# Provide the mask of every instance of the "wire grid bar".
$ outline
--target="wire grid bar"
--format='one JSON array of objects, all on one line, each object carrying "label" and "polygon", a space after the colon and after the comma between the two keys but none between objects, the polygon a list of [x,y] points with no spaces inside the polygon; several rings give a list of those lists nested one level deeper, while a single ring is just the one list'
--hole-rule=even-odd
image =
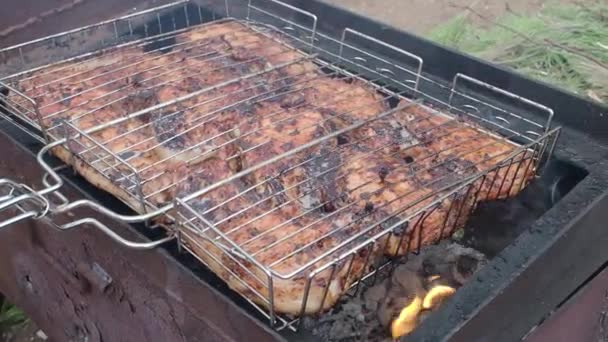
[{"label": "wire grid bar", "polygon": [[[553,115],[553,110],[539,103],[460,73],[455,75],[451,85],[446,85],[431,78],[422,73],[423,60],[414,54],[352,29],[345,28],[340,39],[319,32],[315,32],[316,51],[320,56],[319,63],[326,63],[325,59],[335,61],[339,64],[338,68],[344,68],[346,73],[359,78],[373,78],[379,76],[388,76],[391,82],[382,90],[389,91],[393,85],[408,89],[411,96],[422,98],[436,108],[442,109],[447,113],[453,113],[467,116],[477,122],[486,123],[489,128],[488,134],[497,130],[514,131],[508,127],[515,125],[505,120],[496,114],[488,119],[475,114],[481,112],[480,107],[486,107],[503,115],[514,121],[527,123],[531,130],[522,130],[518,136],[529,142],[533,141],[550,128]],[[469,95],[458,88],[464,81],[484,87],[494,93],[502,95],[514,102],[539,110],[538,115],[547,117],[544,122],[530,119],[507,108],[502,108],[478,98]],[[398,62],[379,56],[372,50],[367,50],[362,48],[350,41],[349,36],[357,37],[362,41],[397,52],[401,57]],[[306,44],[305,40],[293,34],[282,32],[289,39],[290,43],[296,42]],[[433,88],[448,100],[443,100],[433,93],[418,89],[420,84],[424,84],[426,89]],[[453,99],[457,97],[465,98],[470,103],[462,104],[455,104]],[[268,28],[273,32],[281,29],[264,23],[254,23]],[[415,65],[407,64],[407,60],[417,61]],[[327,65],[332,68],[336,67],[334,62]],[[355,74],[347,70],[356,69]],[[264,29],[256,32],[265,33]]]},{"label": "wire grid bar", "polygon": [[[349,249],[342,251],[330,262],[321,267],[307,271],[308,277],[306,287],[307,291],[317,275],[328,269],[333,269],[342,262],[346,262],[349,266],[345,279],[349,276],[356,254],[363,250],[370,252],[379,244],[385,247],[390,238],[394,236],[396,229],[409,223],[413,223],[412,227],[407,234],[401,234],[398,245],[394,251],[398,251],[404,246],[410,251],[416,253],[420,252],[424,223],[436,209],[445,204],[452,197],[464,194],[464,198],[459,205],[454,205],[454,201],[449,201],[449,211],[455,219],[451,220],[447,216],[441,234],[442,238],[444,229],[451,231],[461,227],[465,223],[460,221],[461,217],[466,216],[474,210],[478,201],[484,200],[481,196],[483,185],[490,184],[490,190],[495,187],[502,188],[503,184],[499,185],[495,182],[500,169],[506,167],[521,167],[523,161],[529,158],[545,163],[550,155],[544,150],[549,146],[554,147],[561,129],[557,128],[548,132],[542,137],[527,146],[529,148],[513,154],[495,167],[473,177],[463,184],[456,187],[452,193],[445,194],[436,200],[379,232]],[[379,272],[385,268],[395,266],[395,259],[388,258],[378,259],[368,272],[362,273],[356,281],[349,286],[350,295],[356,296],[360,288],[361,283],[371,278],[373,285]],[[288,323],[288,327],[297,327],[301,320],[297,318]],[[307,302],[303,302],[300,318],[303,314]],[[454,226],[450,229],[445,229],[448,222]],[[370,262],[369,258],[365,260],[365,270]],[[532,164],[527,163],[526,168]]]},{"label": "wire grid bar", "polygon": [[[105,64],[95,66],[93,69],[82,71],[59,78],[55,78],[45,83],[37,85],[33,88],[26,89],[23,91],[31,91],[35,89],[40,89],[52,84],[73,79],[77,81],[68,84],[76,84],[92,80],[99,77],[122,70],[157,59],[161,57],[175,54],[192,48],[201,47],[197,40],[182,43],[168,44],[161,47],[149,50],[144,53],[144,56],[153,56],[148,58],[139,58],[142,56],[129,57],[126,65],[120,65],[126,61],[120,60],[117,68],[113,60]],[[135,51],[145,49],[149,46],[168,40],[175,39],[177,34],[170,35],[149,39],[137,44],[131,44],[126,52],[124,48],[115,48],[103,54],[104,58],[111,57],[115,55],[119,56],[128,53],[130,49]],[[31,80],[38,77],[47,76],[50,74],[62,71],[64,68],[55,68],[46,73],[38,74],[27,78],[26,80]],[[81,58],[78,62],[67,64],[66,68],[84,64],[97,57]],[[96,73],[96,69],[101,69],[112,65],[116,68],[107,71]],[[35,94],[33,98],[38,98],[50,94],[49,92]],[[166,50],[170,52],[160,56],[154,53],[163,52]],[[81,93],[70,95],[74,97],[92,89],[88,88]],[[86,77],[81,75],[94,73],[94,76]],[[152,71],[149,68],[142,70],[138,70],[138,72]],[[107,83],[109,84],[119,81],[115,79]],[[63,98],[62,101],[70,100],[70,98]],[[196,55],[190,57],[200,57]]]},{"label": "wire grid bar", "polygon": [[[230,245],[231,241],[225,238],[224,233],[208,221],[195,209],[178,200],[186,211],[201,221],[194,224],[188,222],[183,225],[200,235],[200,225],[205,224],[224,240],[219,241],[203,234],[206,240],[222,250],[224,255],[236,261],[242,272],[251,272],[251,267],[244,266],[242,262],[252,263],[270,273],[278,279],[290,279],[304,274],[307,280],[305,293],[300,316],[305,315],[306,302],[311,284],[319,274],[344,262],[351,265],[356,255],[363,250],[368,250],[369,253],[379,245],[384,249],[391,237],[398,236],[399,244],[393,249],[396,253],[403,248],[409,251],[420,252],[424,222],[440,207],[449,207],[440,236],[443,237],[450,232],[465,225],[462,218],[468,216],[479,202],[487,199],[492,191],[509,194],[515,185],[521,189],[523,183],[508,182],[509,188],[505,188],[505,181],[498,182],[498,175],[507,168],[507,174],[509,169],[516,170],[511,177],[515,179],[518,175],[528,173],[532,167],[542,167],[550,155],[549,149],[553,148],[560,132],[557,127],[524,148],[511,154],[495,166],[471,177],[463,183],[458,182],[445,186],[442,192],[430,194],[436,197],[432,202],[427,201],[431,196],[418,199],[416,203],[409,203],[406,208],[398,209],[394,216],[388,217],[383,221],[388,222],[390,218],[397,217],[397,221],[385,226],[379,221],[361,229],[361,233],[354,236],[305,265],[294,274],[285,275],[274,272],[247,255],[238,245]],[[361,281],[375,276],[377,271],[386,266],[387,260],[372,260],[368,257],[363,268],[367,269],[369,262],[377,264],[370,271],[361,273],[350,288],[358,288]],[[272,302],[273,298],[264,298],[258,309],[273,311],[267,304]],[[397,216],[419,203],[424,203],[424,206],[402,216]],[[397,232],[402,226],[411,227],[406,234],[398,234]],[[288,327],[294,327],[298,319],[289,321]],[[353,268],[349,267],[344,279],[348,279]],[[316,266],[320,260],[328,260],[321,266]],[[258,283],[264,283],[263,279],[258,279]],[[328,287],[332,279],[327,280]],[[257,296],[262,296],[257,290]],[[461,200],[455,201],[458,196]],[[182,220],[187,217],[182,215]]]},{"label": "wire grid bar", "polygon": [[[260,252],[247,253],[243,249],[243,244],[237,244],[227,237],[227,233],[216,227],[216,224],[204,219],[202,215],[208,214],[210,210],[203,212],[199,212],[195,215],[196,220],[200,220],[199,225],[204,227],[211,228],[214,234],[220,235],[224,244],[220,244],[222,248],[226,249],[227,244],[229,247],[231,252],[243,256],[260,267],[268,268],[268,271],[272,271],[272,266],[273,266],[288,258],[292,257],[294,255],[287,255],[269,265],[263,265],[258,262],[254,256]],[[530,156],[516,161],[508,155],[505,155],[503,159],[501,159],[499,164],[502,167],[508,167],[509,170],[514,165],[520,168],[523,164],[528,164],[532,165],[534,163],[522,163],[525,161],[533,160],[537,162],[539,159],[537,158],[539,153],[543,151],[540,151],[533,153],[534,157]],[[323,254],[323,255],[311,261],[289,274],[274,273],[274,275],[283,279],[288,279],[296,275],[305,269],[331,254],[334,250]],[[402,212],[429,198],[437,195],[446,190],[442,188],[442,190],[430,193],[421,198],[417,198],[411,203],[408,202],[407,207],[397,211]],[[198,212],[191,206],[184,200],[180,200],[184,202],[181,205],[185,207],[192,212]],[[463,182],[459,180],[446,187],[448,192],[452,192],[450,189]],[[501,198],[506,196],[501,190],[505,183],[504,178],[500,183],[499,193],[504,194],[501,196],[496,197]],[[447,177],[446,176],[431,180],[426,185],[436,183]],[[391,216],[387,216],[382,222],[377,222],[373,225],[376,226],[384,222],[389,220]],[[546,137],[542,140],[542,144],[537,142],[534,146],[544,146]],[[531,152],[523,148],[518,154]],[[335,248],[336,250],[342,248],[347,242],[344,243]],[[330,214],[322,219],[331,219],[332,215]],[[504,165],[504,160],[509,160],[508,166]],[[214,184],[208,188],[220,188]],[[211,190],[204,189],[203,194],[210,192]],[[306,212],[307,213],[320,208],[316,207]],[[498,185],[493,184],[489,186],[491,189]],[[293,236],[287,236],[284,240],[280,240],[280,242],[292,237]],[[281,224],[277,226],[270,229],[280,228]],[[267,247],[272,248],[275,243],[274,243]],[[528,168],[534,168],[537,166],[528,166]],[[193,219],[189,219],[188,222],[192,223]],[[366,233],[370,229],[363,229]],[[302,250],[307,246],[303,246],[300,250]],[[510,182],[511,186],[516,183]],[[238,228],[228,232],[231,233]],[[312,244],[317,241],[313,241],[309,244]],[[515,175],[519,174],[518,170]],[[511,189],[506,192],[508,194]],[[206,232],[205,228],[202,232]],[[263,213],[262,216],[268,213]],[[236,179],[239,177],[233,177]],[[304,228],[309,228],[308,226]],[[217,238],[213,240],[218,240]]]}]

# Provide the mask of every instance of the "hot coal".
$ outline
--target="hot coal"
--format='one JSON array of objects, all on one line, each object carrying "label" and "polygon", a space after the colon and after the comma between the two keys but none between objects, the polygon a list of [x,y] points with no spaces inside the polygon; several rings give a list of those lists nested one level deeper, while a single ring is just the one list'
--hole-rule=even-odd
[{"label": "hot coal", "polygon": [[[374,284],[362,284],[358,294],[351,297],[346,297],[331,310],[317,318],[304,318],[303,325],[321,341],[391,341],[390,325],[404,307],[411,303],[415,296],[423,297],[433,287],[439,285],[445,285],[456,288],[462,286],[476,270],[482,267],[486,260],[483,254],[473,249],[465,247],[455,242],[446,241],[436,245],[424,247],[418,255],[412,255],[395,267],[393,271],[384,275],[384,279],[378,281]],[[423,310],[417,317],[419,323],[433,310]]]}]

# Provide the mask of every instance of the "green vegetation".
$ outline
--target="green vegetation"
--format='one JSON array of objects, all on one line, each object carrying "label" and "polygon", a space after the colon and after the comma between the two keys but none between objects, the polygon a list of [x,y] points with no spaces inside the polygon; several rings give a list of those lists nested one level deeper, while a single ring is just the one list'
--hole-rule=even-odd
[{"label": "green vegetation", "polygon": [[471,24],[466,15],[462,15],[437,28],[430,33],[429,38],[440,43],[501,65],[510,67],[531,77],[559,86],[601,102],[608,103],[608,4],[596,4],[588,6],[576,5],[549,6],[539,14],[534,16],[527,16],[511,13],[493,22],[490,28],[484,29]]},{"label": "green vegetation", "polygon": [[27,322],[27,318],[23,312],[19,309],[13,305],[7,302],[0,299],[0,339],[2,334],[11,330],[20,328],[22,326]]}]

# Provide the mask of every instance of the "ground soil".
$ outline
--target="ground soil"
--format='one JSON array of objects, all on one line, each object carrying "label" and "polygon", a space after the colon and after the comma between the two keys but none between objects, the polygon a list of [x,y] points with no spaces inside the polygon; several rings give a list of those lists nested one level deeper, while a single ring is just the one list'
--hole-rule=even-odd
[{"label": "ground soil", "polygon": [[436,26],[446,22],[455,16],[469,12],[468,8],[472,8],[484,17],[471,13],[467,14],[471,21],[482,26],[492,25],[492,21],[510,11],[520,14],[536,14],[547,4],[556,2],[565,4],[579,2],[579,0],[457,0],[322,0],[327,2],[373,18],[399,28],[422,35],[426,34]]},{"label": "ground soil", "polygon": [[10,331],[0,333],[0,341],[5,342],[40,342],[47,341],[47,338],[45,334],[37,328],[37,326],[32,321],[28,321],[26,324],[18,328],[11,329]]}]

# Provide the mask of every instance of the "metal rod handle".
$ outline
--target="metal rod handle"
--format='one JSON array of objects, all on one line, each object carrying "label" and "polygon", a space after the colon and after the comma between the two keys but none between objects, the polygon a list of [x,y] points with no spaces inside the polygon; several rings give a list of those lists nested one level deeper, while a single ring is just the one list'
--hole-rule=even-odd
[{"label": "metal rod handle", "polygon": [[[0,229],[29,218],[39,219],[49,213],[50,205],[47,199],[41,195],[39,191],[35,191],[27,185],[15,182],[9,179],[0,179],[0,188],[7,189],[7,193],[0,197],[0,212],[13,207],[21,213],[0,222]],[[27,205],[34,205],[33,209],[26,209],[22,206]]]},{"label": "metal rod handle", "polygon": [[[0,212],[10,208],[17,208],[21,213],[0,222],[0,229],[29,218],[39,219],[49,214],[59,214],[80,207],[88,207],[116,219],[121,219],[126,222],[135,222],[144,221],[152,217],[151,215],[126,216],[117,214],[110,210],[93,202],[86,200],[71,202],[62,194],[57,191],[63,185],[63,181],[56,171],[58,170],[48,165],[44,159],[46,153],[52,149],[64,143],[65,139],[47,145],[40,150],[37,157],[39,163],[46,172],[42,179],[45,186],[42,190],[36,191],[24,184],[18,183],[9,179],[0,179],[0,189],[4,190],[0,197]],[[129,240],[121,236],[104,224],[93,218],[84,218],[61,225],[53,224],[57,229],[68,230],[84,225],[91,225],[98,229],[115,241],[126,247],[139,250],[152,249],[172,240],[175,239],[175,233],[155,241],[145,242],[137,242]],[[52,209],[49,200],[44,196],[55,195],[61,202],[59,206]],[[36,210],[23,209],[24,204],[36,204]]]},{"label": "metal rod handle", "polygon": [[[51,211],[54,214],[64,213],[71,210],[82,207],[87,207],[112,218],[129,223],[142,222],[156,217],[168,211],[173,208],[173,204],[169,204],[156,210],[148,212],[142,215],[125,215],[119,214],[95,202],[88,200],[78,200],[73,202],[67,202],[63,205],[52,208]],[[48,175],[45,183],[50,184],[52,180],[56,183],[48,187],[43,191],[41,191],[42,195],[46,195],[56,191],[63,186],[64,182],[62,178],[57,174],[56,170],[45,161],[45,156],[52,148],[62,148],[61,146],[68,140],[64,138],[43,147],[39,152],[37,158],[38,162]]]},{"label": "metal rod handle", "polygon": [[[86,200],[71,202],[62,194],[57,191],[63,185],[63,181],[54,168],[48,165],[44,159],[45,154],[53,148],[62,143],[62,140],[42,148],[37,157],[39,163],[46,172],[43,178],[44,189],[36,191],[26,185],[18,183],[8,179],[0,179],[0,189],[7,188],[7,193],[0,196],[0,211],[10,208],[18,208],[22,213],[0,222],[0,229],[28,218],[40,219],[50,214],[62,213],[81,206],[85,206],[95,209],[104,208],[100,212],[114,218],[129,218],[123,221],[132,222],[145,221],[148,215],[129,217],[117,214],[93,202]],[[93,218],[84,218],[61,225],[53,224],[57,229],[67,230],[86,225],[91,225],[98,229],[115,241],[129,248],[140,250],[152,249],[174,239],[175,233],[155,241],[145,242],[137,242],[129,240],[121,236],[104,224]],[[49,200],[44,196],[55,195],[62,203],[58,206],[52,209]],[[36,203],[38,210],[25,210],[19,204]]]},{"label": "metal rod handle", "polygon": [[148,250],[153,249],[176,238],[176,235],[172,233],[170,235],[154,241],[144,242],[140,242],[132,241],[121,236],[104,224],[93,218],[84,218],[62,225],[55,225],[58,229],[67,230],[86,225],[92,225],[106,235],[116,242],[128,248],[139,250]]},{"label": "metal rod handle", "polygon": [[[58,174],[56,169],[50,166],[45,160],[45,156],[52,148],[60,148],[68,139],[61,139],[42,148],[39,152],[37,158],[38,162],[46,173],[43,179],[43,183],[47,186],[44,190],[39,192],[48,195],[52,194],[59,198],[62,203],[58,206],[50,209],[50,214],[60,214],[81,207],[86,207],[117,220],[128,223],[139,222],[143,222],[159,215],[167,211],[173,207],[166,206],[158,210],[142,215],[121,215],[101,205],[89,200],[80,200],[71,202],[63,195],[57,191],[65,184],[62,179]],[[134,242],[120,236],[107,226],[95,219],[91,218],[84,218],[61,225],[54,224],[58,229],[67,230],[84,225],[91,225],[100,230],[115,241],[126,247],[139,250],[143,250],[152,249],[176,238],[174,234],[155,241],[147,242]]]}]

